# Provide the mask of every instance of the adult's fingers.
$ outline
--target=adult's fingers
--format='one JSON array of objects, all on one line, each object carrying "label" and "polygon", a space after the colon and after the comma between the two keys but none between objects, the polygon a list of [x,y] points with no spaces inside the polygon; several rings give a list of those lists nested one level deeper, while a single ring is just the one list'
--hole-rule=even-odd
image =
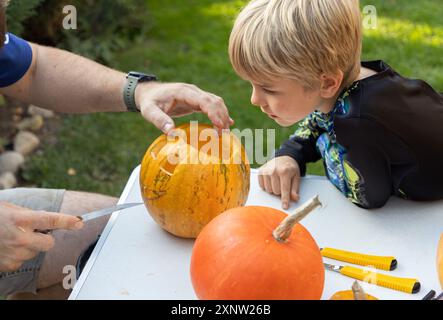
[{"label": "adult's fingers", "polygon": [[142,108],[142,114],[144,118],[153,124],[159,129],[163,132],[167,134],[168,133],[175,127],[174,122],[170,116],[168,115],[156,105],[152,105],[145,108]]},{"label": "adult's fingers", "polygon": [[228,110],[222,98],[213,94],[204,91],[193,85],[187,85],[187,90],[182,91],[183,93],[181,97],[180,97],[183,102],[191,106],[195,106],[196,107],[208,116],[208,117],[215,126],[222,129],[229,129],[232,120],[229,116]]},{"label": "adult's fingers", "polygon": [[206,98],[202,96],[202,102],[200,105],[201,109],[216,126],[222,129],[229,129],[231,125],[232,119],[230,118],[228,109],[225,104],[224,100],[220,97],[215,95],[206,93],[202,90],[203,94],[209,94]]},{"label": "adult's fingers", "polygon": [[14,255],[14,259],[18,261],[26,261],[32,259],[38,255],[40,251],[44,251],[42,250],[38,250],[27,248],[17,249]]},{"label": "adult's fingers", "polygon": [[48,251],[54,246],[55,242],[54,238],[51,235],[47,234],[43,234],[38,232],[33,232],[29,235],[31,240],[29,244],[29,249],[32,250],[40,252],[44,252]]},{"label": "adult's fingers", "polygon": [[29,224],[33,229],[44,230],[64,229],[71,230],[77,230],[82,228],[83,224],[79,218],[74,216],[59,213],[45,212],[43,211],[39,212],[31,211],[28,218],[30,223]]},{"label": "adult's fingers", "polygon": [[23,265],[24,261],[20,261],[8,258],[5,258],[0,261],[0,272],[13,272],[17,270]]}]

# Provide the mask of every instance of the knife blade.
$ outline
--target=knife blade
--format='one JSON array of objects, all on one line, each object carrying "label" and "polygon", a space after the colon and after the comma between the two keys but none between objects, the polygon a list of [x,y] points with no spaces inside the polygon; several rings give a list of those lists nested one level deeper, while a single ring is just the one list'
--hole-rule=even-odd
[{"label": "knife blade", "polygon": [[384,274],[374,272],[350,266],[341,266],[324,263],[326,269],[358,280],[384,287],[403,292],[410,293],[415,293],[419,292],[421,286],[419,281],[417,279],[396,277]]},{"label": "knife blade", "polygon": [[107,215],[108,215],[116,211],[127,209],[136,206],[143,204],[144,203],[125,203],[127,204],[122,204],[99,210],[87,213],[77,217],[80,219],[84,222],[101,217]]},{"label": "knife blade", "polygon": [[[126,203],[128,204],[123,204],[117,205],[99,210],[90,212],[77,217],[84,222],[100,217],[106,215],[110,214],[116,211],[127,209],[131,207],[132,207],[143,204],[144,203]],[[53,231],[51,230],[43,230],[37,229],[33,231],[45,234],[49,234]]]}]

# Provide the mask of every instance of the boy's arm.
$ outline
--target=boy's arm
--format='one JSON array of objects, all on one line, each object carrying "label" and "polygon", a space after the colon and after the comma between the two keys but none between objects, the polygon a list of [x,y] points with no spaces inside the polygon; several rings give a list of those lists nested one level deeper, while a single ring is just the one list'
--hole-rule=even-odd
[{"label": "boy's arm", "polygon": [[356,146],[346,155],[346,159],[343,161],[344,167],[344,173],[349,192],[345,195],[351,201],[362,208],[369,209],[381,208],[386,204],[392,193],[392,180],[389,162],[385,155],[376,144],[370,145]]},{"label": "boy's arm", "polygon": [[300,168],[300,172],[301,176],[305,176],[306,172],[306,164],[310,162],[315,162],[319,160],[321,156],[316,147],[316,142],[318,138],[324,131],[317,125],[316,118],[316,114],[312,113],[300,123],[298,128],[294,134],[286,141],[280,147],[275,153],[275,157],[286,156],[292,157],[298,164]]}]

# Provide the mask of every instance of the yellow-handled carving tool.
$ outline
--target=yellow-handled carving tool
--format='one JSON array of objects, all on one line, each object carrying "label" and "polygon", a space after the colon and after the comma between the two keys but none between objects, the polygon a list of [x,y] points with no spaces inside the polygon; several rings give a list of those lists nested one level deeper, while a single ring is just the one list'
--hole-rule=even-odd
[{"label": "yellow-handled carving tool", "polygon": [[415,293],[419,292],[421,286],[419,281],[416,279],[395,277],[388,275],[373,272],[350,266],[341,266],[324,263],[325,268],[329,270],[333,271],[352,278],[362,281],[391,289],[408,293]]},{"label": "yellow-handled carving tool", "polygon": [[347,251],[330,248],[322,248],[321,251],[322,256],[336,260],[350,263],[363,266],[371,266],[381,270],[392,271],[397,267],[397,261],[395,257],[389,256],[381,256],[369,255]]}]

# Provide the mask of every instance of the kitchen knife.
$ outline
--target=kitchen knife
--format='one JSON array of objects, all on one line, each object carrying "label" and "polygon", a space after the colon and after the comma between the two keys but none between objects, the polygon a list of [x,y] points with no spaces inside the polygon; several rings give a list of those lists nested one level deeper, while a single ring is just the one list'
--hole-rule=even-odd
[{"label": "kitchen knife", "polygon": [[107,208],[87,213],[77,217],[80,219],[84,222],[101,217],[107,215],[108,215],[116,211],[122,210],[135,206],[143,204],[144,203],[125,203],[127,204],[122,204]]},{"label": "kitchen knife", "polygon": [[[122,204],[110,207],[95,211],[90,212],[77,217],[84,222],[103,216],[108,215],[116,211],[127,209],[131,207],[132,207],[143,204],[144,203],[125,203],[127,204]],[[36,229],[38,230],[34,230],[34,232],[38,232],[40,233],[47,234],[51,233],[52,230],[42,230]]]}]

